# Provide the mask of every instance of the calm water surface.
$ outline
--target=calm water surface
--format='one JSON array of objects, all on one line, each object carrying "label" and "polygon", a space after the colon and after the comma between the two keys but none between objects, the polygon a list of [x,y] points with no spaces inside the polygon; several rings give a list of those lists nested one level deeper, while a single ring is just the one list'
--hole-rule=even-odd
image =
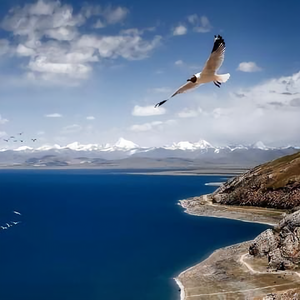
[{"label": "calm water surface", "polygon": [[[267,226],[222,219],[198,217],[186,215],[176,201],[188,197],[212,192],[217,188],[204,183],[222,181],[223,177],[211,176],[152,176],[117,174],[106,172],[85,170],[59,171],[46,171],[0,171],[1,196],[0,201],[0,226],[10,221],[19,221],[23,222],[6,230],[0,230],[0,300],[165,300],[178,299],[178,288],[171,279],[185,269],[199,262],[217,248],[253,238]],[[21,211],[22,216],[12,214],[13,210]]]}]

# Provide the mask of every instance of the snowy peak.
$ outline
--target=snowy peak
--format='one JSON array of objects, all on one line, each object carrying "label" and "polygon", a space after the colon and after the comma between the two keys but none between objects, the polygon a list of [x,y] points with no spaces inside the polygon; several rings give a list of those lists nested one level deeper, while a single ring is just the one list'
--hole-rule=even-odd
[{"label": "snowy peak", "polygon": [[214,147],[208,142],[204,140],[200,140],[199,142],[195,143],[195,145],[197,148],[198,149],[203,149],[216,148]]},{"label": "snowy peak", "polygon": [[136,144],[121,137],[114,145],[113,148],[117,149],[118,150],[129,150],[138,148],[140,147]]},{"label": "snowy peak", "polygon": [[214,148],[211,144],[204,140],[200,140],[199,142],[193,143],[187,141],[177,142],[179,143],[174,143],[170,146],[162,147],[169,150],[183,150],[183,151],[187,150],[191,151],[200,150],[205,150],[210,149],[208,148],[214,149]]},{"label": "snowy peak", "polygon": [[260,141],[256,142],[256,143],[252,145],[252,148],[263,150],[267,150],[270,148],[266,146],[265,146],[263,142],[261,141]]}]

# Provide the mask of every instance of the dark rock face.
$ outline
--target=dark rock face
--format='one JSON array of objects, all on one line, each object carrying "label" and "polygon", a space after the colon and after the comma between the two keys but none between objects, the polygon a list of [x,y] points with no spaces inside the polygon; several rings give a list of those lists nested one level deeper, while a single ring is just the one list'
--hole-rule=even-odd
[{"label": "dark rock face", "polygon": [[300,152],[292,155],[286,156],[265,164],[259,166],[242,175],[241,175],[226,183],[216,190],[212,197],[213,201],[221,204],[232,205],[257,206],[275,208],[290,209],[300,205]]},{"label": "dark rock face", "polygon": [[270,269],[277,270],[295,269],[300,266],[300,210],[285,216],[279,224],[272,229],[269,229],[260,234],[252,243],[249,248],[249,254],[258,257],[267,257]]}]

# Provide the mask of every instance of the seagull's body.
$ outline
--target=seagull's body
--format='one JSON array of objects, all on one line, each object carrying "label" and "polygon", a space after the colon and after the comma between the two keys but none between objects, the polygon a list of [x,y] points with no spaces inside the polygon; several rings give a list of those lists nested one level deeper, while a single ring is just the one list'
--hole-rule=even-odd
[{"label": "seagull's body", "polygon": [[202,84],[212,82],[218,87],[220,88],[221,83],[225,82],[229,79],[230,75],[229,73],[220,75],[216,73],[222,64],[224,60],[225,46],[225,42],[223,38],[219,35],[214,37],[214,45],[210,56],[201,72],[194,74],[191,78],[187,80],[188,82],[183,85],[177,90],[167,99],[156,104],[155,107],[158,107],[163,104],[171,98],[178,94],[186,92],[190,90],[198,87]]}]

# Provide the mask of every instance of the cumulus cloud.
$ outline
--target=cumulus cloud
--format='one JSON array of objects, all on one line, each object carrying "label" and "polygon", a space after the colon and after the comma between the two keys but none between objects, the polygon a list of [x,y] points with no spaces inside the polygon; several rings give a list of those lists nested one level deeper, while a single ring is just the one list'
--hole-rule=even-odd
[{"label": "cumulus cloud", "polygon": [[153,105],[149,106],[141,106],[138,105],[134,106],[132,113],[133,116],[147,116],[162,115],[166,113],[166,109],[162,107],[157,107],[156,109]]},{"label": "cumulus cloud", "polygon": [[258,66],[257,65],[255,62],[241,62],[238,67],[237,70],[244,72],[255,72],[263,70]]},{"label": "cumulus cloud", "polygon": [[196,14],[188,16],[188,20],[189,22],[193,27],[193,29],[195,32],[204,33],[210,32],[213,27],[212,26],[207,16],[200,16],[200,17]]},{"label": "cumulus cloud", "polygon": [[178,25],[173,31],[173,35],[176,36],[181,35],[185,35],[187,32],[187,27],[183,25]]},{"label": "cumulus cloud", "polygon": [[152,40],[148,41],[144,40],[140,34],[139,30],[127,30],[118,35],[114,36],[104,36],[88,35],[84,35],[77,41],[76,46],[79,48],[83,48],[87,47],[95,50],[100,57],[106,58],[110,58],[114,59],[120,57],[130,60],[137,60],[142,59],[148,57],[151,51],[159,45],[162,36],[155,36]]},{"label": "cumulus cloud", "polygon": [[48,114],[44,115],[44,117],[51,118],[60,118],[63,116],[61,114],[57,113],[51,113],[53,114]]},{"label": "cumulus cloud", "polygon": [[101,63],[101,59],[115,59],[119,57],[129,60],[145,59],[160,43],[161,37],[157,35],[147,39],[143,38],[144,31],[133,29],[110,35],[85,34],[86,30],[81,29],[88,19],[98,15],[98,20],[94,24],[94,28],[101,28],[108,25],[122,22],[129,12],[128,8],[111,6],[105,7],[86,5],[76,14],[71,5],[63,4],[59,1],[49,1],[39,0],[35,3],[29,4],[12,8],[2,21],[1,27],[14,35],[14,39],[17,43],[12,52],[10,42],[6,40],[0,40],[0,56],[10,51],[17,56],[27,57],[26,73],[24,77],[33,82],[43,81],[58,84],[67,83],[75,85],[82,80],[88,78],[92,72],[94,63]]},{"label": "cumulus cloud", "polygon": [[92,121],[96,119],[94,116],[87,116],[86,119]]}]

